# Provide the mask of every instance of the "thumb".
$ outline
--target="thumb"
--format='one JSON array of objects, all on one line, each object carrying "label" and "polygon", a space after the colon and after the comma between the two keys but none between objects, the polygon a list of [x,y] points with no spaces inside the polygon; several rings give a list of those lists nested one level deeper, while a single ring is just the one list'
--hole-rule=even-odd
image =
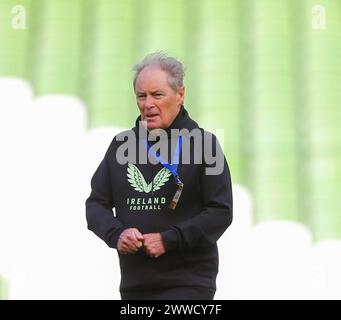
[{"label": "thumb", "polygon": [[137,240],[142,241],[144,240],[143,236],[136,228],[134,231],[135,236]]}]

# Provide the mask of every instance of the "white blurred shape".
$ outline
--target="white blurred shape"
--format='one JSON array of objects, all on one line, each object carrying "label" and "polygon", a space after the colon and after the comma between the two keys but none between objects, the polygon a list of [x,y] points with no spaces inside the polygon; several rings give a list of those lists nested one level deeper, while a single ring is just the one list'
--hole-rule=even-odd
[{"label": "white blurred shape", "polygon": [[12,78],[1,77],[0,80],[0,139],[1,147],[4,142],[10,142],[9,138],[13,132],[25,127],[31,114],[30,110],[33,92],[29,84],[23,80]]},{"label": "white blurred shape", "polygon": [[247,273],[247,268],[249,249],[250,235],[253,227],[252,222],[252,201],[250,192],[246,187],[235,184],[233,187],[233,219],[232,223],[218,241],[219,257],[219,270],[217,278],[217,289],[215,299],[220,299],[224,300],[229,299],[237,299],[244,296],[244,290],[247,285],[244,275]]},{"label": "white blurred shape", "polygon": [[0,180],[0,192],[1,196],[0,207],[0,273],[7,275],[12,271],[17,241],[16,236],[21,233],[23,227],[20,223],[20,214],[15,210],[21,199],[18,193],[22,192],[20,187],[21,175],[20,157],[22,157],[22,146],[25,145],[25,136],[26,132],[25,127],[27,120],[31,114],[30,109],[33,93],[31,88],[27,82],[19,79],[2,77],[0,80]]},{"label": "white blurred shape", "polygon": [[7,109],[13,109],[14,105],[17,108],[23,109],[27,107],[27,102],[31,101],[33,96],[33,92],[30,84],[26,81],[21,79],[6,77],[0,77],[0,98],[1,96],[0,110]]},{"label": "white blurred shape", "polygon": [[90,190],[90,179],[95,169],[87,156],[97,151],[96,146],[103,144],[102,138],[86,140],[90,137],[85,131],[85,108],[79,99],[71,97],[47,96],[32,100],[32,90],[23,81],[1,81],[0,114],[2,121],[0,142],[1,142],[0,190],[2,197],[0,204],[0,273],[6,276],[9,283],[9,299],[118,299],[119,269],[116,252],[108,247],[92,233],[87,230],[85,215],[85,202]]},{"label": "white blurred shape", "polygon": [[34,119],[33,128],[37,133],[50,134],[54,133],[66,137],[73,133],[83,132],[86,128],[87,122],[86,108],[80,99],[72,96],[52,95],[44,95],[36,98],[33,104]]},{"label": "white blurred shape", "polygon": [[306,270],[308,266],[308,254],[312,241],[312,237],[308,228],[304,225],[299,223],[288,221],[273,221],[260,223],[255,226],[250,239],[250,250],[248,266],[249,270],[248,275],[249,291],[245,293],[245,297],[252,299],[303,299],[306,295],[306,287],[307,279]]},{"label": "white blurred shape", "polygon": [[100,162],[104,157],[105,153],[107,150],[115,135],[125,130],[126,129],[119,128],[105,127],[100,128],[95,128],[88,130],[85,134],[85,138],[87,142],[86,151],[87,160],[87,164],[91,170],[92,174],[94,171],[100,163]]},{"label": "white blurred shape", "polygon": [[341,278],[340,274],[341,266],[341,240],[324,240],[316,243],[311,249],[311,263],[310,267],[307,271],[310,280],[308,284],[309,292],[308,299],[332,299],[341,300]]}]

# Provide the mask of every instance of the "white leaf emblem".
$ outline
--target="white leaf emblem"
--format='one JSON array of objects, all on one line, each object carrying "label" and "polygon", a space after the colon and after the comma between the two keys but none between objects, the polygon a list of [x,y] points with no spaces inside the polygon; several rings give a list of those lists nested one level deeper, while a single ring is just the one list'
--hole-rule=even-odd
[{"label": "white leaf emblem", "polygon": [[168,181],[170,176],[171,176],[171,172],[166,168],[161,169],[156,175],[151,183],[147,183],[139,169],[133,164],[128,163],[127,174],[128,180],[131,185],[136,191],[141,192],[149,193],[149,192],[158,190]]}]

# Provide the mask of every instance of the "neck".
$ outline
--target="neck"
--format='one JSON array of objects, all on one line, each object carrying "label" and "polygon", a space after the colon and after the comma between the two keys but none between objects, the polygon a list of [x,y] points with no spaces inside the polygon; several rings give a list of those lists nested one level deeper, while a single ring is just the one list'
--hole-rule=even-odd
[{"label": "neck", "polygon": [[158,128],[154,128],[156,129],[149,129],[148,132],[149,130],[149,135],[154,137],[159,136],[160,136],[160,133],[166,129]]}]

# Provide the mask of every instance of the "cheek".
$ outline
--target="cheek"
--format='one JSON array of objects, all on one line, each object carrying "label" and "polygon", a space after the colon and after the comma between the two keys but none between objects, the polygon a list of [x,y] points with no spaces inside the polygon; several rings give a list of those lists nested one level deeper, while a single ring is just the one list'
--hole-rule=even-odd
[{"label": "cheek", "polygon": [[166,110],[168,111],[164,113],[163,117],[163,121],[167,124],[168,124],[169,126],[170,122],[172,122],[172,119],[174,119],[176,115],[173,111],[172,113],[171,110]]}]

